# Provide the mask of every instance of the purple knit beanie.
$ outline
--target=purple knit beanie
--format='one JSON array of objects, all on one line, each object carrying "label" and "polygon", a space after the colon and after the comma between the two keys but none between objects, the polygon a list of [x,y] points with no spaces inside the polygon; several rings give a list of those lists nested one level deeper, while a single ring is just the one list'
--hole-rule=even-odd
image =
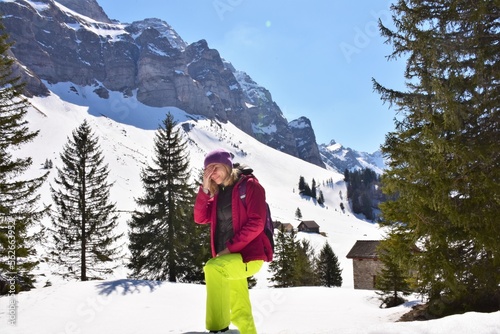
[{"label": "purple knit beanie", "polygon": [[233,166],[230,153],[222,149],[217,149],[210,152],[205,156],[204,165],[205,169],[208,165],[215,163],[218,163],[226,165],[227,165],[231,170]]}]

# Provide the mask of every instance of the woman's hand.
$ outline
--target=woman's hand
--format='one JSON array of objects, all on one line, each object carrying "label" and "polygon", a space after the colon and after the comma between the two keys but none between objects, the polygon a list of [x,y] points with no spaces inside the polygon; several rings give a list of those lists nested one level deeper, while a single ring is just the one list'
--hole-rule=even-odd
[{"label": "woman's hand", "polygon": [[211,165],[210,165],[204,170],[203,179],[203,189],[209,190],[211,179],[211,175],[212,175],[215,169],[215,166]]}]

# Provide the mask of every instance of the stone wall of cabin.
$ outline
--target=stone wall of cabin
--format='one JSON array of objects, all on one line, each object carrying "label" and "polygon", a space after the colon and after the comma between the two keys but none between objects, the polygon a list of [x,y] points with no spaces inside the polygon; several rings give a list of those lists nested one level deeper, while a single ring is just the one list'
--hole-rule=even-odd
[{"label": "stone wall of cabin", "polygon": [[353,267],[354,289],[368,289],[372,290],[375,289],[374,284],[376,275],[377,275],[383,266],[382,262],[374,259],[358,259],[354,258],[353,261]]}]

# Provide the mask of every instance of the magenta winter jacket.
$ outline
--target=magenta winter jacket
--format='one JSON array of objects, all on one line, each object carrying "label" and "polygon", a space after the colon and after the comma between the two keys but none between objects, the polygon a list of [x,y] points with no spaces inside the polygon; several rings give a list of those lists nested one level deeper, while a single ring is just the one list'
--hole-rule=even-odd
[{"label": "magenta winter jacket", "polygon": [[[231,253],[241,253],[244,262],[255,260],[271,261],[273,255],[270,242],[264,232],[264,227],[267,210],[265,199],[265,190],[254,177],[248,177],[246,188],[246,209],[243,202],[240,198],[239,187],[241,180],[247,176],[243,175],[235,185],[232,192],[232,205],[233,225],[234,233],[233,237],[226,245]],[[216,209],[217,195],[211,199],[209,194],[205,194],[200,186],[196,199],[194,207],[194,221],[199,224],[211,224],[211,247],[213,257],[216,257],[214,240],[216,223]]]}]

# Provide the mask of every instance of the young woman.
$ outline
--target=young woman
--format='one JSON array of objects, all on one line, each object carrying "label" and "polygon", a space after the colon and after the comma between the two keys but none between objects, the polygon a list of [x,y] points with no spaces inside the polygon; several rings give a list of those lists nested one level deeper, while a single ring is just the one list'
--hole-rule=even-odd
[{"label": "young woman", "polygon": [[[272,260],[272,247],[264,232],[264,227],[267,210],[264,190],[255,177],[250,177],[241,174],[240,170],[233,167],[231,156],[229,152],[219,149],[207,154],[204,161],[204,170],[203,183],[199,189],[194,208],[194,219],[196,223],[202,224],[211,223],[211,245],[213,258],[208,261],[204,267],[207,294],[206,307],[206,328],[213,333],[228,331],[231,322],[239,329],[241,334],[252,334],[256,333],[249,296],[247,278],[257,273],[262,266],[263,262]],[[240,197],[238,186],[241,180],[247,177],[245,205]]]}]

